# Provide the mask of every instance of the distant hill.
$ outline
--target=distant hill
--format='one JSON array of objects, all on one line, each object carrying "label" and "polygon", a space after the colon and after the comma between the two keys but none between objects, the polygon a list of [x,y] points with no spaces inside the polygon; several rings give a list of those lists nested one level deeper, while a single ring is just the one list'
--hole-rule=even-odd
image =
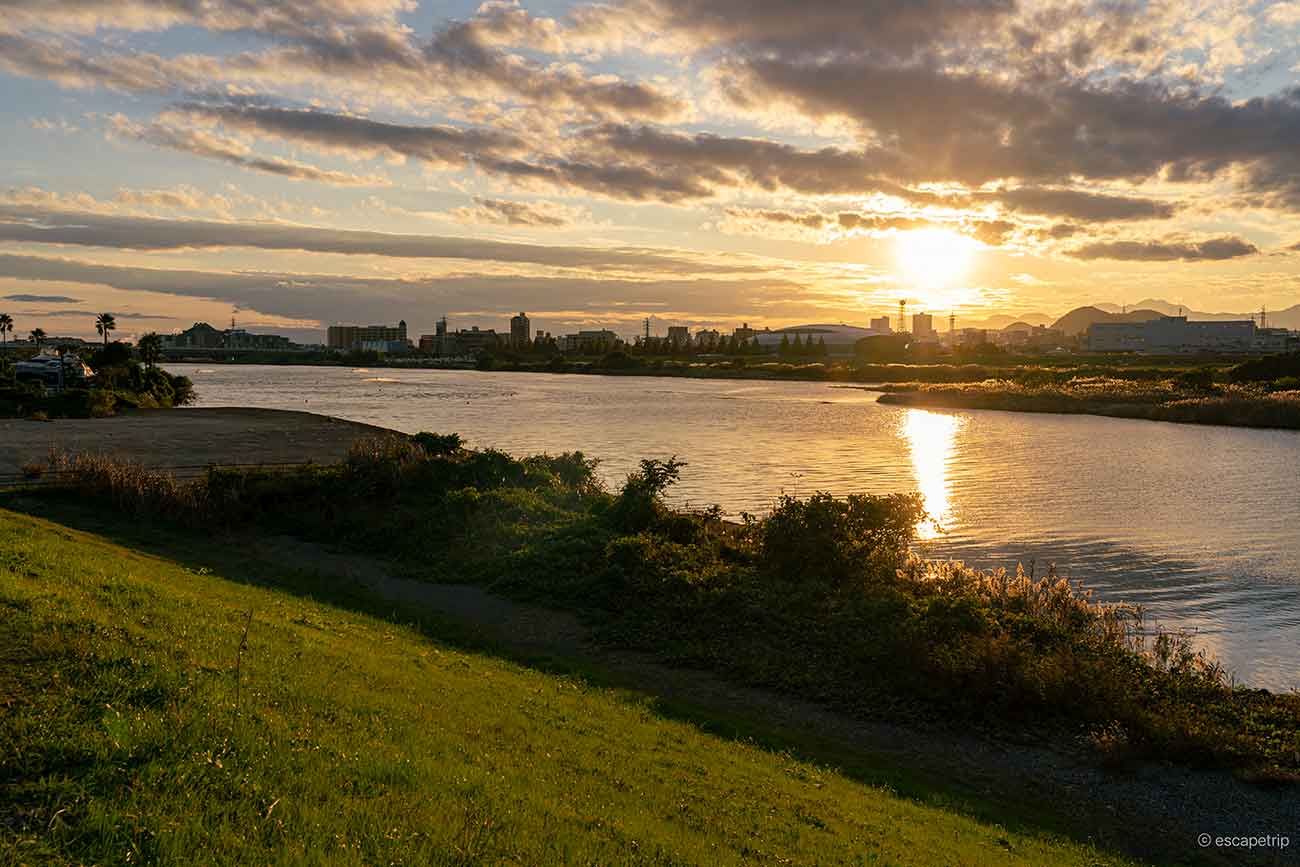
[{"label": "distant hill", "polygon": [[1070,311],[1055,322],[1051,327],[1061,330],[1068,336],[1075,336],[1085,333],[1092,324],[1107,322],[1139,322],[1157,319],[1166,314],[1154,309],[1139,309],[1123,313],[1111,313],[1094,306],[1086,306]]},{"label": "distant hill", "polygon": [[1012,324],[1017,323],[1032,325],[1050,325],[1054,318],[1043,313],[1032,312],[1015,316],[1004,314],[995,314],[981,320],[975,320],[959,317],[957,323],[958,328],[972,328],[990,330],[1001,330]]},{"label": "distant hill", "polygon": [[[1259,311],[1237,312],[1208,312],[1194,310],[1184,305],[1178,305],[1158,299],[1145,299],[1134,306],[1141,308],[1146,308],[1160,311],[1163,315],[1179,315],[1179,311],[1191,320],[1209,320],[1213,321],[1257,319]],[[1300,329],[1300,303],[1279,311],[1266,311],[1267,323],[1269,327],[1282,327],[1292,329]]]}]

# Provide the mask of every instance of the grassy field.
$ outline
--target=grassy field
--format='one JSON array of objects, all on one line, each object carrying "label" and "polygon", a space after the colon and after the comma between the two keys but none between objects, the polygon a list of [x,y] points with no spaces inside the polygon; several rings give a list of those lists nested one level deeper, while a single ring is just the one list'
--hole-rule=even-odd
[{"label": "grassy field", "polygon": [[453,627],[380,619],[254,583],[305,581],[302,575],[267,575],[265,565],[218,570],[133,551],[94,536],[0,509],[0,813],[0,863],[545,863],[1100,864],[1119,860],[1061,838],[1011,830],[906,799],[785,755],[705,734],[694,726],[665,718],[644,698],[519,666],[492,655],[458,649]]}]

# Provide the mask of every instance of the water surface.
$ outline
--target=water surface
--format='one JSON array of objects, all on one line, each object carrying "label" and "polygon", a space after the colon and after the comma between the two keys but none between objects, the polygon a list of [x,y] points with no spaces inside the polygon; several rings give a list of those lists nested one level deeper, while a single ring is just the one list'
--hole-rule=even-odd
[{"label": "water surface", "polygon": [[174,365],[196,382],[200,406],[248,406],[307,410],[407,431],[459,432],[471,445],[496,447],[518,454],[579,450],[601,459],[600,474],[614,486],[644,457],[678,457],[689,462],[674,497],[691,505],[719,504],[730,514],[765,511],[782,494],[920,491],[942,529],[922,527],[922,552],[985,566],[1055,565],[1059,572],[1096,588],[1100,598],[1145,604],[1162,624],[1195,630],[1198,641],[1245,682],[1274,689],[1300,688],[1300,433],[1174,424],[1097,417],[972,411],[933,411],[878,405],[872,392],[813,383],[309,367]]}]

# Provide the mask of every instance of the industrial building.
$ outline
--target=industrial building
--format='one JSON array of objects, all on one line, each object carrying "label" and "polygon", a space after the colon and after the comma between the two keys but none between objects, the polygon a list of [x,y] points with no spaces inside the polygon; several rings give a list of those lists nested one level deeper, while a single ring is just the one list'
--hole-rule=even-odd
[{"label": "industrial building", "polygon": [[1300,347],[1300,337],[1286,329],[1258,327],[1253,320],[1203,321],[1190,321],[1184,316],[1164,316],[1159,318],[1141,322],[1116,322],[1094,323],[1088,328],[1086,346],[1091,352],[1127,352],[1161,355],[1206,353],[1235,354],[1273,354],[1289,352]]}]

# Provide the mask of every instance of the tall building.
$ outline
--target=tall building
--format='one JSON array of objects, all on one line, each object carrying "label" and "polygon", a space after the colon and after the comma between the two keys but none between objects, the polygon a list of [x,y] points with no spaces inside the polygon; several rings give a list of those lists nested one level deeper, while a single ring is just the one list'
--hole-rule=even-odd
[{"label": "tall building", "polygon": [[511,345],[518,349],[527,349],[531,343],[531,329],[529,317],[522,310],[518,315],[511,318],[510,323]]},{"label": "tall building", "polygon": [[881,334],[887,334],[892,332],[889,316],[883,316],[870,319],[870,329]]},{"label": "tall building", "polygon": [[937,336],[933,324],[933,318],[930,314],[922,313],[913,314],[912,321],[912,333],[914,338],[921,339],[931,339]]},{"label": "tall building", "polygon": [[327,328],[327,346],[331,349],[348,351],[361,348],[362,344],[382,342],[387,343],[404,343],[408,340],[406,323],[403,319],[397,326],[383,325],[358,326],[352,325],[332,325]]},{"label": "tall building", "polygon": [[675,345],[687,345],[690,341],[689,327],[685,326],[669,326],[667,334],[667,338],[669,342]]}]

